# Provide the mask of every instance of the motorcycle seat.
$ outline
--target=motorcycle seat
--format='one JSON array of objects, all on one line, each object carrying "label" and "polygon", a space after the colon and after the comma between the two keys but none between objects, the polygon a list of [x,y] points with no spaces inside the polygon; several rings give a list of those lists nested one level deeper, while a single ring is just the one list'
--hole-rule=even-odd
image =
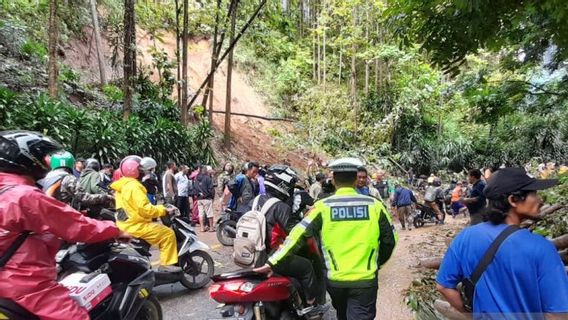
[{"label": "motorcycle seat", "polygon": [[215,282],[219,282],[219,281],[235,279],[244,278],[252,278],[265,279],[266,277],[265,275],[254,272],[253,269],[248,268],[250,269],[243,269],[224,273],[212,276],[212,280]]},{"label": "motorcycle seat", "polygon": [[0,298],[0,319],[14,319],[12,320],[24,319],[35,320],[39,318],[34,315],[16,303],[11,300],[3,298]]},{"label": "motorcycle seat", "polygon": [[131,244],[136,251],[140,254],[146,256],[151,256],[150,250],[151,246],[151,244],[144,240],[139,238],[136,238],[131,241]]}]

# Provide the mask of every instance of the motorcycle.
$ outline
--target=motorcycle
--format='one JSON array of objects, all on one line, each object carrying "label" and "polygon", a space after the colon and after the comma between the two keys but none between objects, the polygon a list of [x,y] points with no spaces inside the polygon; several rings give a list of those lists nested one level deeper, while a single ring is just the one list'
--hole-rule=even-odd
[{"label": "motorcycle", "polygon": [[[411,218],[413,222],[414,227],[417,228],[424,226],[425,223],[432,223],[437,224],[440,222],[437,217],[435,211],[429,206],[425,204],[421,204],[417,203],[416,208]],[[442,217],[441,222],[444,222],[446,215],[446,210],[445,205],[443,201],[436,201],[442,213]]]},{"label": "motorcycle", "polygon": [[[140,319],[157,320],[163,319],[161,305],[152,293],[155,280],[153,271],[148,260],[142,256],[128,244],[102,243],[75,245],[59,252],[56,259],[58,264],[58,282],[70,290],[70,296],[89,311],[90,319],[109,319],[132,320]],[[39,318],[10,300],[0,298],[0,319],[16,320],[33,319]]]},{"label": "motorcycle", "polygon": [[[189,219],[180,216],[180,211],[172,205],[167,206],[177,209],[171,214],[160,217],[162,224],[172,229],[176,235],[178,254],[178,266],[182,268],[182,272],[175,273],[162,271],[155,271],[156,282],[155,286],[179,282],[188,289],[198,289],[203,287],[208,284],[214,273],[214,262],[211,256],[205,251],[210,249],[208,245],[199,240],[194,228],[190,224]],[[141,239],[133,239],[131,242],[134,248],[142,255],[149,258],[151,255],[150,251],[151,245],[147,242]],[[116,221],[114,211],[104,209],[101,213],[102,219],[107,220]]]},{"label": "motorcycle", "polygon": [[216,232],[217,238],[220,243],[225,246],[233,246],[233,243],[236,236],[236,227],[237,223],[240,218],[244,213],[231,210],[232,209],[226,209],[221,215],[217,221],[217,225]]},{"label": "motorcycle", "polygon": [[210,297],[221,304],[220,309],[221,319],[234,320],[262,320],[277,319],[281,320],[304,319],[316,320],[322,318],[324,314],[310,315],[311,307],[303,309],[300,284],[294,279],[275,275],[268,278],[249,269],[245,269],[212,277],[214,283],[209,290]]},{"label": "motorcycle", "polygon": [[[210,249],[208,245],[200,241],[194,229],[190,224],[189,219],[180,216],[179,210],[177,210],[171,215],[165,215],[160,218],[163,224],[173,230],[176,236],[178,253],[178,266],[182,268],[182,272],[176,273],[155,271],[156,277],[156,285],[166,284],[179,282],[188,289],[198,289],[203,287],[208,284],[214,273],[214,262],[211,256],[205,251]],[[133,239],[132,243],[135,249],[142,255],[147,257],[151,256],[150,249],[151,245],[147,242],[141,239]]]}]

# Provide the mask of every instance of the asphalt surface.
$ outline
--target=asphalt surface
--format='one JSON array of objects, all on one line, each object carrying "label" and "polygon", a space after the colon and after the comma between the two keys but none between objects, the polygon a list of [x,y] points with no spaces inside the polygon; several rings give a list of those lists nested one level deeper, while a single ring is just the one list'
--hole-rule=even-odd
[{"label": "asphalt surface", "polygon": [[[154,292],[161,303],[165,320],[195,320],[220,318],[220,313],[216,308],[219,304],[210,298],[208,292],[208,288],[211,284],[211,281],[205,288],[194,290],[187,289],[179,283],[162,285],[155,288]],[[209,232],[201,233],[198,226],[196,229],[200,240],[207,244],[210,248],[209,252],[215,263],[215,274],[237,270],[240,268],[232,262],[232,247],[225,247],[219,244],[215,233]],[[332,308],[325,317],[326,320],[335,320],[335,313]],[[153,252],[153,264],[156,264],[158,259],[158,253],[155,249]]]}]

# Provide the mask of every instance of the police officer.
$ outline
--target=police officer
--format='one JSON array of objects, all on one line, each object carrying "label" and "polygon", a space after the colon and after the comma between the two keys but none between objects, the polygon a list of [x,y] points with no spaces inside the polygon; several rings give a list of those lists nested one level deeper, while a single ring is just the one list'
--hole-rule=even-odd
[{"label": "police officer", "polygon": [[389,216],[382,202],[368,196],[359,195],[355,189],[358,168],[364,165],[360,160],[352,158],[337,159],[329,165],[337,191],[334,196],[316,202],[313,209],[307,215],[289,234],[283,246],[271,256],[265,266],[254,271],[271,273],[273,267],[277,266],[286,257],[296,252],[309,237],[319,234],[321,239],[320,248],[324,256],[327,272],[327,289],[330,295],[339,320],[362,320],[375,318],[378,283],[378,270],[390,257],[398,239]]}]

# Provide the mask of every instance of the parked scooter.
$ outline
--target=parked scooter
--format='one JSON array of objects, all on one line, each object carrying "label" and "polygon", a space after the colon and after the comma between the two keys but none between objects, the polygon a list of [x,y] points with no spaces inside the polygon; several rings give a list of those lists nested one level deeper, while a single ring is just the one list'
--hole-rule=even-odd
[{"label": "parked scooter", "polygon": [[275,275],[268,278],[249,269],[217,275],[212,278],[215,283],[209,289],[210,297],[221,304],[220,311],[222,319],[260,320],[275,319],[308,319],[313,320],[322,319],[323,314],[308,316],[312,308],[302,308],[301,286],[295,279]]},{"label": "parked scooter", "polygon": [[233,246],[233,243],[236,236],[236,224],[240,218],[244,213],[231,210],[232,209],[226,209],[221,215],[217,221],[217,225],[216,232],[217,238],[220,243],[225,246]]},{"label": "parked scooter", "polygon": [[[183,271],[174,273],[155,270],[156,286],[166,284],[179,282],[187,288],[192,289],[202,288],[209,283],[211,277],[214,273],[214,262],[212,258],[206,250],[210,250],[208,245],[199,240],[194,228],[190,224],[189,219],[180,216],[180,211],[176,209],[172,214],[163,216],[160,218],[163,224],[173,230],[176,236],[178,251],[178,265]],[[133,239],[131,242],[134,248],[142,255],[149,258],[151,256],[150,249],[151,245],[147,242],[141,239]],[[101,219],[115,221],[115,211],[105,209],[101,211]],[[168,204],[168,207],[175,207]]]},{"label": "parked scooter", "polygon": [[[178,255],[178,266],[182,268],[182,272],[174,273],[169,272],[155,271],[157,285],[179,282],[188,289],[196,289],[204,287],[210,280],[214,273],[214,262],[212,258],[206,250],[210,249],[208,245],[199,240],[194,228],[190,224],[189,219],[180,216],[179,210],[177,210],[171,215],[166,215],[161,218],[162,223],[174,231],[177,239]],[[148,257],[151,256],[150,249],[151,245],[147,242],[141,239],[133,239],[132,243],[135,249],[141,254]]]},{"label": "parked scooter", "polygon": [[[108,319],[135,320],[139,319],[158,320],[163,319],[161,305],[151,292],[154,285],[154,273],[148,260],[135,251],[130,245],[104,242],[95,244],[73,245],[67,249],[59,251],[57,259],[59,269],[58,276],[58,282],[70,289],[70,295],[81,305],[89,310],[90,319]],[[0,319],[15,320],[32,320],[38,318],[10,300],[0,298]]]}]

